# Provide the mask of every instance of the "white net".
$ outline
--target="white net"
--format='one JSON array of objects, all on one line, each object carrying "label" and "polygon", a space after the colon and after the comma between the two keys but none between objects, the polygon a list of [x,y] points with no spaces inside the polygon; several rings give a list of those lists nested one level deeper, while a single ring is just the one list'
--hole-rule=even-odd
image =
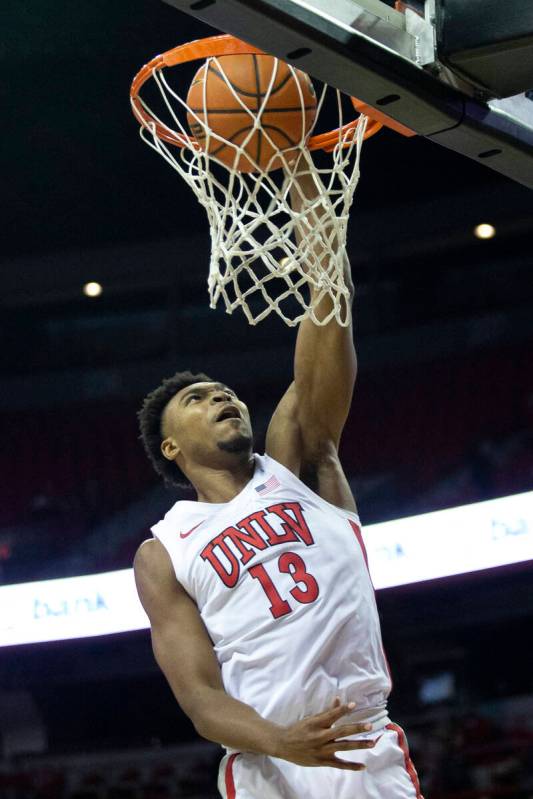
[{"label": "white net", "polygon": [[[350,321],[350,278],[345,272],[347,260],[345,255],[348,215],[359,176],[359,159],[367,119],[362,115],[353,127],[343,126],[343,106],[341,93],[324,85],[318,98],[316,118],[310,131],[305,130],[304,117],[305,100],[293,67],[289,67],[299,94],[302,112],[302,128],[299,142],[289,150],[282,150],[260,123],[277,75],[278,60],[274,58],[270,82],[259,110],[250,109],[234,90],[223,69],[223,59],[208,59],[223,77],[237,102],[250,117],[250,131],[238,145],[210,130],[205,89],[203,114],[193,111],[169,83],[163,68],[153,69],[151,75],[163,97],[166,121],[162,121],[142,98],[138,98],[147,114],[148,121],[141,126],[141,138],[175,169],[192,189],[208,216],[212,246],[208,282],[211,308],[222,302],[228,314],[241,307],[250,324],[256,324],[274,311],[291,327],[308,317],[321,326],[334,318],[345,327]],[[315,128],[328,91],[334,94],[334,105],[339,127],[338,134],[329,148],[326,167],[318,168],[306,145]],[[272,156],[266,166],[253,162],[254,171],[243,173],[236,168],[242,158],[253,160],[246,146],[259,129],[272,148]],[[229,166],[211,153],[213,140],[233,149],[235,157]],[[195,139],[187,129],[187,113],[194,118]],[[317,189],[304,191],[301,186],[311,184]]]}]

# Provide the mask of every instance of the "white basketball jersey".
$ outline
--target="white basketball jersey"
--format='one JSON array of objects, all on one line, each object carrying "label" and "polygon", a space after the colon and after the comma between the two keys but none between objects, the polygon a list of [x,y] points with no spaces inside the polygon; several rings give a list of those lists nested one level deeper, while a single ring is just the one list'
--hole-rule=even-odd
[{"label": "white basketball jersey", "polygon": [[179,500],[152,530],[169,553],[178,580],[195,602],[215,647],[226,693],[252,706],[264,717],[276,723],[285,724],[329,708],[337,695],[344,702],[356,701],[356,712],[372,720],[384,716],[391,683],[382,646],[378,615],[357,514],[340,509],[323,500],[283,466],[268,456],[255,455],[255,474],[243,490],[230,502],[219,504]]}]

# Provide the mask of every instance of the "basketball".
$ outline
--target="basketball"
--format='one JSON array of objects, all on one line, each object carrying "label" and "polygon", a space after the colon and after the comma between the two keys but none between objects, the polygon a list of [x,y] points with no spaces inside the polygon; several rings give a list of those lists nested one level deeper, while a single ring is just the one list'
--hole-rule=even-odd
[{"label": "basketball", "polygon": [[[191,84],[187,97],[188,106],[210,130],[235,145],[244,145],[242,155],[236,159],[236,149],[214,137],[207,138],[204,126],[188,112],[188,124],[199,145],[228,167],[234,166],[239,172],[253,172],[259,169],[271,171],[282,166],[281,159],[274,157],[279,148],[288,154],[307,136],[315,118],[317,104],[315,91],[308,75],[297,69],[291,70],[287,64],[267,55],[245,54],[219,57],[216,61],[205,62],[197,72]],[[259,117],[260,127],[254,131],[254,118],[247,109]],[[265,98],[272,83],[272,87],[265,105]]]}]

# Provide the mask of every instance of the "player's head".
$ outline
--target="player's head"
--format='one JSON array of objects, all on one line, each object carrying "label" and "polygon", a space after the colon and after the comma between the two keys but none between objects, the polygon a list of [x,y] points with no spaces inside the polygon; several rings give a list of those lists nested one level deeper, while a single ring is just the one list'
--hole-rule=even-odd
[{"label": "player's head", "polygon": [[232,459],[251,454],[253,442],[250,420],[247,407],[225,384],[213,381],[207,374],[184,371],[164,380],[159,387],[147,395],[138,414],[141,436],[147,454],[156,471],[169,483],[181,486],[189,484],[187,474],[191,465],[225,468]]}]

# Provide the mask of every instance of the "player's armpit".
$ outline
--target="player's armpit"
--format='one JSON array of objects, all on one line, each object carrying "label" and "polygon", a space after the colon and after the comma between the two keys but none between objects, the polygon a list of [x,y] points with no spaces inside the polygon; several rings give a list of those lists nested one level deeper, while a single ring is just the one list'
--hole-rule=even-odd
[{"label": "player's armpit", "polygon": [[321,437],[306,436],[300,424],[299,413],[299,401],[295,383],[292,383],[280,402],[271,420],[266,437],[266,453],[291,471],[325,500],[338,507],[353,512],[357,512],[355,501],[338,456],[337,447],[328,435]]},{"label": "player's armpit", "polygon": [[357,513],[357,508],[352,491],[341,464],[336,445],[332,441],[324,440],[319,447],[315,445],[311,453],[303,447],[300,479],[328,502],[337,507],[348,511]]}]

